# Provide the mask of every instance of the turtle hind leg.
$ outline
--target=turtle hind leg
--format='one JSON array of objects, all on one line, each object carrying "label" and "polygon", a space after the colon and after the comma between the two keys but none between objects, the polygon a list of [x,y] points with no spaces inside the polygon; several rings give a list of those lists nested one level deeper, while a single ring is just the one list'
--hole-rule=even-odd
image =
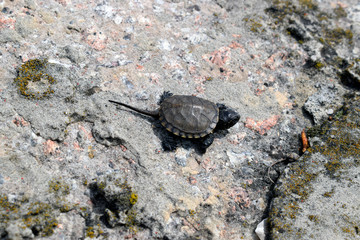
[{"label": "turtle hind leg", "polygon": [[196,151],[201,154],[204,154],[209,146],[212,144],[215,138],[214,134],[210,134],[206,136],[201,139],[201,141],[198,141],[196,145],[197,145],[197,147]]},{"label": "turtle hind leg", "polygon": [[163,135],[161,140],[162,140],[161,144],[164,151],[174,151],[179,146],[179,142],[177,137],[175,136],[169,135],[171,134],[165,134],[167,135]]},{"label": "turtle hind leg", "polygon": [[169,91],[164,91],[160,97],[160,98],[158,102],[158,103],[160,106],[162,102],[167,98],[173,96],[173,94]]}]

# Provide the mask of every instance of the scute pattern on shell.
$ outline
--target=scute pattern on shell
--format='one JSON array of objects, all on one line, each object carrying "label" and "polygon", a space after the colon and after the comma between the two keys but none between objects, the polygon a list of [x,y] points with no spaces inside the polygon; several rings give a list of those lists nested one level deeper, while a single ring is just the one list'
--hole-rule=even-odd
[{"label": "scute pattern on shell", "polygon": [[196,138],[203,137],[211,133],[216,126],[219,119],[219,110],[216,104],[204,99],[193,96],[175,95],[165,99],[161,104],[160,113],[159,111],[161,124],[168,130],[172,132],[176,135],[186,138]]}]

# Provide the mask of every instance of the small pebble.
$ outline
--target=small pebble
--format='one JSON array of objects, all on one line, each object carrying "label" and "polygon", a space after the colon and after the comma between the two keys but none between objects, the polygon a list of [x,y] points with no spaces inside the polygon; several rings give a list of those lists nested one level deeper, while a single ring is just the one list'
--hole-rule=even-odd
[{"label": "small pebble", "polygon": [[131,40],[131,34],[128,34],[124,36],[123,39],[126,40]]},{"label": "small pebble", "polygon": [[123,76],[122,79],[123,83],[127,86],[128,89],[133,89],[134,87],[134,85],[128,80],[126,76]]},{"label": "small pebble", "polygon": [[328,115],[332,115],[334,112],[334,110],[332,109],[327,109],[326,112]]},{"label": "small pebble", "polygon": [[181,148],[178,148],[175,152],[175,160],[177,164],[183,167],[185,167],[187,162],[188,152],[185,150]]},{"label": "small pebble", "polygon": [[196,178],[194,177],[189,177],[189,183],[193,185],[197,183]]},{"label": "small pebble", "polygon": [[265,223],[267,219],[265,219],[261,221],[257,226],[255,230],[256,235],[257,235],[260,240],[264,240],[265,238],[266,227]]},{"label": "small pebble", "polygon": [[328,85],[329,90],[330,89],[334,89],[335,87],[336,86],[332,83]]},{"label": "small pebble", "polygon": [[8,7],[4,7],[1,12],[3,13],[7,13],[9,10],[9,8]]}]

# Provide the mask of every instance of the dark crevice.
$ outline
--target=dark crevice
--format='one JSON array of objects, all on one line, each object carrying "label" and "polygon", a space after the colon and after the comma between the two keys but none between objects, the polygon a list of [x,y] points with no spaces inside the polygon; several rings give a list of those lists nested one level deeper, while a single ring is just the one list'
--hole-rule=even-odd
[{"label": "dark crevice", "polygon": [[360,79],[356,78],[356,76],[355,76],[347,70],[344,71],[339,74],[339,75],[341,83],[346,86],[352,88],[356,90],[360,90]]}]

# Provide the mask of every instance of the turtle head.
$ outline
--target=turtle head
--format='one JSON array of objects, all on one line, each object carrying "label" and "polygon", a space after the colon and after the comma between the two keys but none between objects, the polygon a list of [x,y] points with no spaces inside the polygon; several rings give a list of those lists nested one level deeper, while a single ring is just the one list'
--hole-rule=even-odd
[{"label": "turtle head", "polygon": [[219,120],[217,125],[216,128],[222,130],[227,129],[233,126],[239,121],[240,117],[240,115],[234,110],[222,104],[217,104],[217,105],[219,109]]}]

